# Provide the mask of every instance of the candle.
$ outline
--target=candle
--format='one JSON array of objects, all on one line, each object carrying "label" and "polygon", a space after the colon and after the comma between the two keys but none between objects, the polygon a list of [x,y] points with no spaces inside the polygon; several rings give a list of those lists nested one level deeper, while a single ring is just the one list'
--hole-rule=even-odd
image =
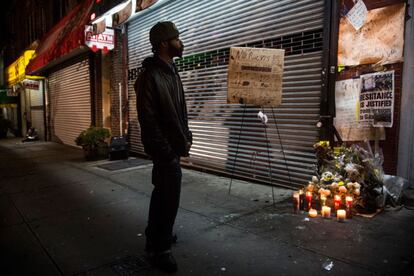
[{"label": "candle", "polygon": [[346,217],[346,211],[342,209],[338,209],[340,210],[337,210],[337,221],[340,222],[344,222]]},{"label": "candle", "polygon": [[305,196],[303,190],[301,190],[303,189],[299,190],[299,200],[300,198],[299,208],[300,210],[304,210],[305,206]]},{"label": "candle", "polygon": [[306,192],[306,197],[308,208],[306,209],[310,210],[311,209],[312,197],[312,192],[308,192],[310,191]]},{"label": "candle", "polygon": [[352,217],[352,213],[353,197],[351,196],[346,196],[346,209],[347,217],[350,218]]},{"label": "candle", "polygon": [[320,197],[321,201],[321,205],[324,206],[326,205],[326,201],[327,197],[325,195],[321,195]]},{"label": "candle", "polygon": [[353,197],[351,196],[346,196],[346,204],[347,208],[351,208],[352,206],[353,201]]},{"label": "candle", "polygon": [[317,210],[315,209],[310,209],[309,212],[309,217],[313,218],[317,217]]},{"label": "candle", "polygon": [[298,213],[299,208],[300,196],[299,192],[294,192],[293,195],[293,209],[294,213]]},{"label": "candle", "polygon": [[322,206],[322,208],[321,213],[323,218],[330,218],[331,216],[331,208],[327,206]]},{"label": "candle", "polygon": [[338,210],[340,208],[341,198],[339,195],[335,195],[334,198],[334,206],[335,210]]}]

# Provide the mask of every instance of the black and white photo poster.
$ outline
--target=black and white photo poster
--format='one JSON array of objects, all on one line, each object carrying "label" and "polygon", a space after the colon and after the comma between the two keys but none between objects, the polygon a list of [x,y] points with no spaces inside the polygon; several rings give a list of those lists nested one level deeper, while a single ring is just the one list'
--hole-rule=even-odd
[{"label": "black and white photo poster", "polygon": [[393,123],[394,99],[394,71],[386,71],[388,72],[383,72],[361,75],[360,109],[359,116],[359,122],[361,126],[388,127],[392,127]]}]

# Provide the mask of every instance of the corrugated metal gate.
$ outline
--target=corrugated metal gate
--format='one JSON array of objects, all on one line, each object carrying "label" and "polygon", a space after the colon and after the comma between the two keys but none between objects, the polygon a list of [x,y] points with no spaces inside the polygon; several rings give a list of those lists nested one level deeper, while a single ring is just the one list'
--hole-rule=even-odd
[{"label": "corrugated metal gate", "polygon": [[[304,185],[313,171],[315,160],[312,146],[318,138],[318,131],[316,127],[320,112],[324,4],[324,0],[238,1],[170,1],[153,11],[144,12],[141,16],[128,24],[128,32],[130,127],[131,145],[134,152],[143,153],[136,110],[136,103],[133,85],[143,59],[151,54],[151,47],[148,38],[149,29],[157,22],[163,20],[174,21],[182,33],[180,37],[185,45],[184,57],[176,61],[184,84],[188,108],[190,128],[193,132],[194,142],[189,160],[185,160],[189,165],[274,185],[293,187]],[[262,111],[269,117],[267,129],[256,116],[260,108],[248,107],[226,103],[227,67],[230,46],[281,48],[286,50],[283,90],[283,105],[277,108],[266,108]]]},{"label": "corrugated metal gate", "polygon": [[52,135],[52,140],[58,142],[74,146],[76,145],[74,141],[81,131],[87,128],[91,125],[91,101],[89,63],[88,59],[79,62],[54,72],[48,76],[49,81],[50,117],[50,127]]}]

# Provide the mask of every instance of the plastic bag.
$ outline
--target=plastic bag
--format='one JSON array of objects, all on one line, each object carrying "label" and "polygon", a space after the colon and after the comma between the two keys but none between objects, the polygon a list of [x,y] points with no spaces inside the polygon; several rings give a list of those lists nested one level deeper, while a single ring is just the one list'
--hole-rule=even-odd
[{"label": "plastic bag", "polygon": [[408,181],[405,179],[401,177],[392,175],[384,175],[384,183],[390,204],[395,207],[396,206],[400,204],[402,194],[403,190],[407,188],[408,186]]}]

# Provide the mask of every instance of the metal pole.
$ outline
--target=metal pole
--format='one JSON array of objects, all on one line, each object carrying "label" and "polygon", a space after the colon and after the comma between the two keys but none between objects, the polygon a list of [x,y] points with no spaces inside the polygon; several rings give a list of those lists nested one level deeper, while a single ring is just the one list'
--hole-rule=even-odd
[{"label": "metal pole", "polygon": [[120,127],[119,125],[120,132],[120,136],[122,136],[123,135],[122,130],[122,122],[123,124],[122,119],[122,84],[120,81],[119,86],[119,111]]},{"label": "metal pole", "polygon": [[235,167],[236,164],[239,147],[241,134],[243,126],[245,114],[246,106],[245,104],[243,107],[242,119],[240,128],[237,142],[236,151],[235,159],[234,159],[232,171],[231,179],[229,187],[228,194],[232,193],[231,192],[232,183],[234,175]]}]

